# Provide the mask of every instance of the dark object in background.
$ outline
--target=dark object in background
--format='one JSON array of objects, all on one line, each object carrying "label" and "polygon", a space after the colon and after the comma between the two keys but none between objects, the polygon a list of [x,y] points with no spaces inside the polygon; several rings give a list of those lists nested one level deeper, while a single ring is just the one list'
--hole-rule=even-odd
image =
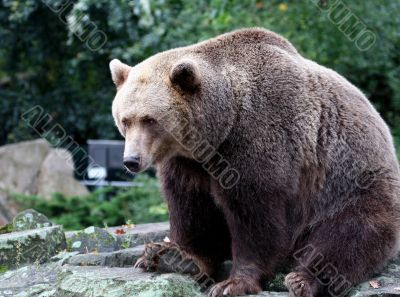
[{"label": "dark object in background", "polygon": [[121,169],[123,166],[122,160],[124,148],[124,141],[110,140],[88,140],[88,152],[90,156],[96,164],[96,165],[104,167],[108,169]]},{"label": "dark object in background", "polygon": [[88,161],[87,174],[88,180],[83,181],[87,185],[103,186],[107,185],[118,186],[129,186],[133,184],[129,181],[127,181],[128,174],[123,164],[124,141],[110,140],[88,140]]}]

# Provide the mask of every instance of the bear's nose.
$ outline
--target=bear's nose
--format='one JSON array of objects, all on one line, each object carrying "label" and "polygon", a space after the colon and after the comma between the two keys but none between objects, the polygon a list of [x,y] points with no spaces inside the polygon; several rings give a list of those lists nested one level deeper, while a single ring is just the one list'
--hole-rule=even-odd
[{"label": "bear's nose", "polygon": [[140,162],[140,158],[134,156],[124,157],[123,162],[124,166],[130,171],[133,172],[137,172],[139,169]]}]

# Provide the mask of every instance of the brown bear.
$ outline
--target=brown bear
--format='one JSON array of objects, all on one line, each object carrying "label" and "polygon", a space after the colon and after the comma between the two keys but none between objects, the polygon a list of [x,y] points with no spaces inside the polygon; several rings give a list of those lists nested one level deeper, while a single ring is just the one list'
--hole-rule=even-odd
[{"label": "brown bear", "polygon": [[399,170],[391,135],[387,126],[375,109],[359,90],[340,75],[301,56],[286,39],[268,30],[254,28],[235,31],[197,44],[160,53],[131,68],[115,59],[109,64],[117,91],[112,110],[118,129],[125,138],[124,164],[131,172],[139,172],[155,164],[170,213],[171,242],[148,245],[137,266],[151,270],[159,270],[160,255],[173,249],[181,251],[184,259],[192,261],[203,272],[212,277],[218,264],[227,259],[232,259],[233,265],[228,279],[213,286],[208,293],[213,297],[227,295],[233,296],[257,293],[262,289],[261,284],[282,266],[293,268],[284,281],[292,297],[339,296],[345,294],[350,286],[367,278],[399,251],[400,210]]}]

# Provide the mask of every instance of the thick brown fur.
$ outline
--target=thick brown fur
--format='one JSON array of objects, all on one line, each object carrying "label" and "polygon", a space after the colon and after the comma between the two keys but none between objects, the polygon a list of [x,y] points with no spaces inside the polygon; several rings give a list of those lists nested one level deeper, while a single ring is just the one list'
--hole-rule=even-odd
[{"label": "thick brown fur", "polygon": [[[235,31],[188,47],[174,49],[154,56],[132,68],[114,61],[111,67],[118,92],[112,108],[116,124],[126,139],[125,157],[134,154],[141,157],[141,171],[155,162],[170,212],[172,242],[200,261],[210,274],[219,262],[232,258],[233,264],[230,278],[211,289],[210,296],[239,295],[260,292],[263,279],[273,275],[277,268],[292,259],[295,267],[285,280],[292,297],[309,297],[321,295],[343,295],[348,287],[366,279],[399,251],[400,210],[399,171],[391,136],[386,124],[361,92],[339,74],[302,57],[287,40],[272,32],[258,28]],[[213,147],[240,176],[237,183],[228,187],[207,170],[206,161],[194,155],[195,147],[205,142]]]}]

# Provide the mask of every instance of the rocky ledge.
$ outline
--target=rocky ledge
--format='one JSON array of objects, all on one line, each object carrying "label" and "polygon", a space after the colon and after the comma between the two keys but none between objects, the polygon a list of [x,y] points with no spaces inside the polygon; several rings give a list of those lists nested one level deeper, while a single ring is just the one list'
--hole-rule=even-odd
[{"label": "rocky ledge", "polygon": [[[177,274],[163,274],[145,273],[131,267],[143,251],[143,244],[156,241],[162,241],[169,234],[169,223],[162,223],[102,229],[94,227],[90,227],[82,231],[64,233],[61,226],[54,226],[42,215],[32,210],[28,210],[18,215],[15,219],[13,225],[3,229],[9,233],[0,234],[0,296],[33,297],[117,297],[128,296],[151,297],[171,297],[204,296],[198,284],[190,278]],[[384,271],[369,281],[359,285],[350,292],[349,296],[353,297],[376,296],[400,296],[400,257],[388,264]],[[266,291],[256,296],[274,297],[288,296],[282,283],[283,275],[279,274],[274,279],[265,284]],[[220,278],[225,277],[231,265],[228,261],[221,267]]]}]

